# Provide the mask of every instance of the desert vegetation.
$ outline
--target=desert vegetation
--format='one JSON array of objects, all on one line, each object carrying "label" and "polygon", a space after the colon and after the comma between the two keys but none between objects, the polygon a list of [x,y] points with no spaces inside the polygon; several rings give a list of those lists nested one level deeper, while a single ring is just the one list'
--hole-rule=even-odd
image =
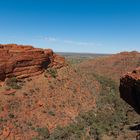
[{"label": "desert vegetation", "polygon": [[[80,57],[66,58],[67,65],[58,68],[54,66],[45,67],[44,72],[38,75],[20,80],[19,78],[13,77],[6,79],[5,84],[0,88],[0,92],[2,92],[0,99],[0,131],[1,133],[0,138],[16,139],[17,138],[33,140],[107,140],[122,140],[136,137],[137,133],[135,129],[132,132],[133,126],[137,125],[140,121],[139,117],[132,108],[121,99],[119,93],[119,83],[118,78],[115,78],[120,76],[120,71],[123,71],[122,63],[118,59],[118,54],[111,63],[107,63],[110,57],[111,61],[113,56],[99,56],[86,58]],[[108,73],[103,72],[102,68],[107,68],[112,66],[113,68],[108,69]],[[134,65],[139,65],[136,60]],[[131,65],[125,68],[131,69]],[[112,73],[116,73],[109,77]],[[99,66],[99,65],[101,65],[101,70]]]},{"label": "desert vegetation", "polygon": [[19,80],[15,77],[10,77],[12,78],[8,78],[6,81],[6,85],[10,88],[15,89],[21,89],[23,84],[23,81]]},{"label": "desert vegetation", "polygon": [[45,71],[44,75],[47,79],[49,76],[55,78],[57,77],[57,70],[54,68],[49,68],[46,70]]},{"label": "desert vegetation", "polygon": [[96,75],[94,72],[93,76],[94,75],[101,85],[101,90],[98,96],[96,104],[97,104],[96,109],[88,111],[89,112],[80,113],[76,118],[75,123],[73,123],[63,128],[59,127],[51,134],[49,139],[52,140],[59,139],[57,140],[65,139],[63,140],[86,139],[93,139],[97,140],[102,139],[103,136],[106,135],[116,138],[121,133],[124,128],[124,124],[125,126],[128,122],[128,119],[126,115],[126,113],[129,107],[126,103],[120,99],[118,91],[117,84],[113,81],[112,80],[102,76]]}]

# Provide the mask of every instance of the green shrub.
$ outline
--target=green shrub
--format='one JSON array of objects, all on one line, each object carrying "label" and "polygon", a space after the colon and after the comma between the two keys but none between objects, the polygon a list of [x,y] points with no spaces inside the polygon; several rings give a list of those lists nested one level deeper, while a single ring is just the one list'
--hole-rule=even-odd
[{"label": "green shrub", "polygon": [[37,128],[36,131],[37,131],[40,138],[44,139],[49,138],[50,134],[48,128]]},{"label": "green shrub", "polygon": [[11,113],[7,116],[9,116],[9,118],[14,118],[15,116],[15,115]]},{"label": "green shrub", "polygon": [[[79,140],[87,138],[87,139],[91,139],[100,140],[104,134],[106,135],[110,135],[114,136],[115,139],[118,134],[119,134],[121,130],[120,128],[120,124],[125,124],[127,121],[126,112],[128,108],[127,104],[120,99],[118,91],[118,85],[112,80],[103,76],[95,75],[94,76],[98,81],[101,85],[101,91],[96,100],[96,105],[97,103],[96,109],[84,113],[80,113],[78,117],[74,119],[76,119],[76,123],[74,123],[62,128],[57,128],[50,136],[49,140],[56,140],[54,139],[63,140]],[[87,137],[86,130],[89,129],[89,134]]]},{"label": "green shrub", "polygon": [[85,133],[85,130],[83,125],[81,124],[70,124],[70,125],[63,128],[59,127],[58,126],[50,136],[49,140],[57,140],[55,139],[60,140],[80,140],[84,137]]},{"label": "green shrub", "polygon": [[48,112],[49,115],[54,116],[56,115],[55,111],[51,110]]},{"label": "green shrub", "polygon": [[6,85],[14,89],[21,89],[21,86],[19,82],[21,82],[17,79],[15,78],[17,77],[13,77],[8,79],[7,78]]},{"label": "green shrub", "polygon": [[2,123],[3,122],[7,122],[7,120],[1,117],[0,118],[0,122]]},{"label": "green shrub", "polygon": [[93,73],[93,75],[96,79],[101,85],[102,89],[102,93],[103,91],[108,93],[113,92],[118,92],[119,91],[118,88],[118,84],[116,82],[109,78],[104,76],[101,76],[97,74]]},{"label": "green shrub", "polygon": [[30,140],[40,140],[40,138],[36,137],[35,137]]},{"label": "green shrub", "polygon": [[45,71],[44,76],[47,77],[48,77],[48,73],[51,77],[56,78],[57,76],[57,70],[53,68],[49,68]]}]

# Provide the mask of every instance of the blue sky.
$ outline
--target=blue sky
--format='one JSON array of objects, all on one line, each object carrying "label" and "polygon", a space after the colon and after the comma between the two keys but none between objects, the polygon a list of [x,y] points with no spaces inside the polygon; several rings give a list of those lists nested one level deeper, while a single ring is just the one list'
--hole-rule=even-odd
[{"label": "blue sky", "polygon": [[55,51],[68,52],[80,52],[103,53],[116,53],[122,51],[130,51],[135,50],[140,51],[140,0],[0,0],[0,43],[3,44],[11,43],[24,44],[28,44],[36,46],[34,47],[47,48],[51,48]]}]

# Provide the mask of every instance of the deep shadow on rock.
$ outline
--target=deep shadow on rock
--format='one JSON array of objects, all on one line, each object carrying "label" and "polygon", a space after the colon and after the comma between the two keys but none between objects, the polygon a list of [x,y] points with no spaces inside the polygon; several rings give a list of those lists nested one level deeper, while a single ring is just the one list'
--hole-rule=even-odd
[{"label": "deep shadow on rock", "polygon": [[140,114],[140,67],[138,68],[132,72],[130,73],[128,73],[121,78],[120,81],[120,97],[124,100],[130,105],[131,105],[138,114]]},{"label": "deep shadow on rock", "polygon": [[129,129],[133,131],[137,131],[140,130],[140,124],[136,124],[138,125],[130,126]]}]

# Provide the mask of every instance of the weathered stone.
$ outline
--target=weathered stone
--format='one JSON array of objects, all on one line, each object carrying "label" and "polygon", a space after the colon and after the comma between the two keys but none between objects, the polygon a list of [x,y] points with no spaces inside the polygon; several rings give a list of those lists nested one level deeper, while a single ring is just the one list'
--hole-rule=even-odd
[{"label": "weathered stone", "polygon": [[120,82],[120,95],[123,100],[124,100],[135,109],[136,112],[140,114],[140,67],[138,68],[134,70],[132,70],[134,71],[130,73],[130,72],[121,77]]},{"label": "weathered stone", "polygon": [[20,78],[28,77],[40,74],[48,67],[54,67],[58,68],[62,67],[63,64],[64,66],[65,60],[64,58],[60,56],[55,54],[51,49],[45,49],[35,48],[31,46],[26,46],[13,44],[9,44],[7,45],[0,45],[0,81],[4,81],[6,77],[12,77],[14,76]]}]

